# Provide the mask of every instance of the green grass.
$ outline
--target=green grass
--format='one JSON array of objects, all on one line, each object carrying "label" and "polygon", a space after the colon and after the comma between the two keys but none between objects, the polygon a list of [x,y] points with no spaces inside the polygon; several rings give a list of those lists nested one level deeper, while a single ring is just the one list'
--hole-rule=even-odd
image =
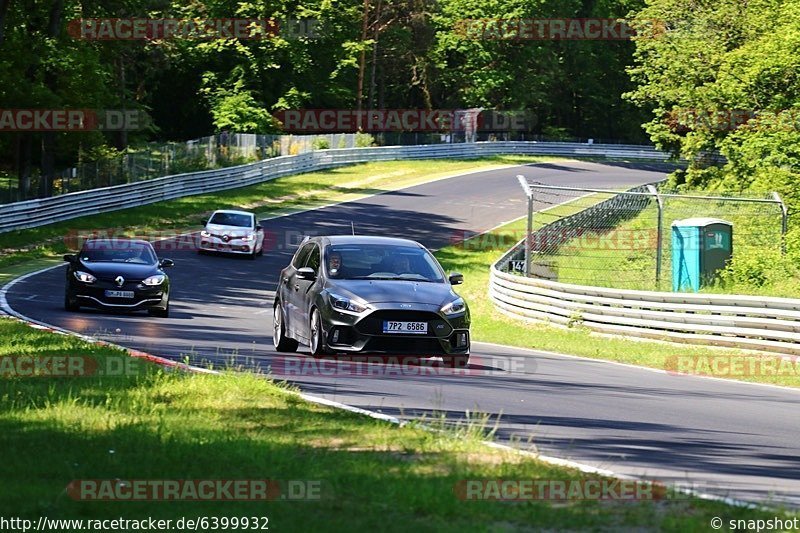
[{"label": "green grass", "polygon": [[[663,230],[662,282],[656,283],[656,253],[657,211],[655,206],[650,206],[634,217],[605,232],[593,234],[602,239],[599,244],[587,235],[566,243],[558,249],[540,258],[541,263],[548,264],[559,282],[638,290],[671,290],[672,268],[671,221],[698,216],[707,216],[727,220],[733,224],[733,256],[731,266],[716,282],[701,287],[701,292],[709,293],[754,295],[795,298],[800,297],[800,271],[791,256],[781,257],[781,217],[778,207],[759,204],[728,202],[712,202],[670,198],[665,202]],[[628,244],[627,239],[639,238],[638,242]]]},{"label": "green grass", "polygon": [[[4,378],[0,383],[0,445],[6,452],[0,496],[0,515],[35,520],[42,515],[52,518],[152,518],[268,516],[272,531],[355,531],[373,529],[384,531],[465,531],[645,529],[672,531],[706,531],[713,515],[735,520],[765,518],[768,514],[679,496],[655,502],[522,502],[463,501],[454,495],[454,486],[461,480],[479,479],[572,480],[587,477],[577,471],[551,466],[512,452],[490,449],[479,442],[486,429],[480,419],[446,431],[427,431],[411,426],[403,427],[306,402],[276,383],[248,374],[203,375],[167,372],[147,363],[139,363],[137,372],[123,377]],[[319,481],[322,499],[316,501],[220,502],[75,501],[65,494],[65,487],[74,479],[162,480],[167,479],[258,479]],[[11,319],[0,319],[0,356],[26,354],[88,356],[101,360],[125,356],[112,348],[88,345],[74,338],[37,330]]]},{"label": "green grass", "polygon": [[114,212],[82,217],[45,226],[0,234],[0,269],[22,262],[61,255],[69,250],[65,242],[71,232],[114,229],[121,235],[145,235],[149,232],[171,230],[198,230],[200,220],[215,209],[238,208],[253,210],[263,217],[291,212],[330,203],[354,200],[365,196],[415,185],[474,169],[489,169],[504,166],[557,160],[557,158],[525,156],[498,156],[472,160],[394,161],[359,164],[322,171],[284,177],[252,186],[208,194],[197,195]]},{"label": "green grass", "polygon": [[[460,244],[452,245],[435,252],[437,257],[447,271],[461,271],[466,279],[456,290],[469,302],[472,319],[471,333],[473,340],[602,359],[674,371],[674,362],[678,356],[707,357],[763,357],[738,351],[642,340],[629,340],[619,336],[600,336],[579,325],[569,328],[556,327],[542,323],[530,323],[511,318],[499,312],[488,297],[489,273],[490,265],[519,240],[527,220],[519,219],[485,234],[476,236]],[[787,372],[772,374],[766,371],[760,375],[738,376],[739,380],[796,387],[800,386],[800,372],[794,375]],[[556,214],[565,215],[576,209],[581,209],[584,205],[570,204],[556,207]]]}]

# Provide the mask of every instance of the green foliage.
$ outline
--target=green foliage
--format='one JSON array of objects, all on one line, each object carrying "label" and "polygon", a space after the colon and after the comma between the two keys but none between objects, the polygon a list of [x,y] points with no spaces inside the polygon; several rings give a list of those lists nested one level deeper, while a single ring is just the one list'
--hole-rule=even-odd
[{"label": "green foliage", "polygon": [[[633,86],[623,71],[631,60],[631,42],[467,39],[461,30],[465,18],[619,17],[640,8],[644,0],[604,0],[597,2],[542,0],[442,0],[438,2],[370,2],[365,14],[363,0],[340,0],[221,2],[135,1],[124,4],[65,1],[60,16],[55,4],[9,2],[8,15],[0,18],[0,108],[56,107],[147,110],[154,127],[140,131],[60,133],[50,138],[34,131],[0,136],[0,170],[16,175],[19,168],[30,168],[32,176],[41,172],[43,147],[54,156],[54,171],[72,167],[92,148],[106,146],[122,149],[151,141],[186,140],[225,130],[234,133],[275,133],[281,129],[270,113],[287,109],[355,109],[358,103],[359,72],[363,70],[361,108],[460,109],[477,106],[489,109],[525,112],[537,119],[530,122],[530,133],[540,134],[543,124],[559,128],[565,136],[642,140],[642,112],[619,96]],[[212,19],[239,17],[287,19],[314,19],[316,36],[281,34],[252,39],[180,39],[114,41],[75,39],[66,32],[71,19],[129,17]],[[360,32],[366,17],[366,39]]]},{"label": "green foliage", "polygon": [[542,133],[547,139],[558,141],[562,141],[570,139],[571,136],[569,132],[566,128],[554,126],[547,126],[543,128]]},{"label": "green foliage", "polygon": [[[636,39],[635,66],[629,72],[638,86],[625,96],[644,109],[652,109],[652,120],[644,127],[656,144],[688,159],[690,164],[686,172],[672,176],[672,183],[686,189],[703,188],[732,191],[779,192],[792,213],[800,207],[800,28],[800,0],[758,0],[746,2],[727,0],[688,3],[676,0],[653,0],[635,16],[637,28],[648,28]],[[740,257],[724,279],[759,286],[776,282],[782,276],[795,275],[767,252],[753,249],[750,257]],[[793,228],[788,244],[788,257],[796,258],[800,252]],[[720,161],[710,160],[708,155],[716,151],[725,158]],[[796,229],[798,222],[790,217],[790,226]]]},{"label": "green foliage", "polygon": [[315,150],[322,150],[330,148],[330,142],[327,138],[323,137],[318,137],[313,140],[312,147]]},{"label": "green foliage", "polygon": [[238,133],[271,133],[277,131],[275,120],[265,108],[258,105],[254,97],[248,92],[235,92],[219,91],[212,106],[211,111],[215,128],[219,131],[226,130]]},{"label": "green foliage", "polygon": [[369,147],[375,145],[375,139],[371,134],[359,132],[355,136],[355,147]]}]

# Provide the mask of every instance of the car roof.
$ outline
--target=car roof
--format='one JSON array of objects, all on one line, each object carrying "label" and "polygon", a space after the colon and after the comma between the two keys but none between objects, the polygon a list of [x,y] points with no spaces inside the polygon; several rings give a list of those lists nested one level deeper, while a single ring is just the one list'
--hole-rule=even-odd
[{"label": "car roof", "polygon": [[423,247],[420,243],[409,239],[377,236],[355,235],[333,235],[329,236],[323,236],[319,238],[333,244],[377,244],[403,246]]},{"label": "car roof", "polygon": [[103,243],[107,242],[122,243],[127,243],[131,244],[140,245],[152,246],[150,242],[145,240],[128,238],[112,237],[105,238],[98,238],[88,239],[84,242],[83,247],[85,247],[93,243]]},{"label": "car roof", "polygon": [[215,210],[214,214],[218,213],[233,214],[237,214],[250,216],[254,216],[254,213],[245,211],[237,210]]}]

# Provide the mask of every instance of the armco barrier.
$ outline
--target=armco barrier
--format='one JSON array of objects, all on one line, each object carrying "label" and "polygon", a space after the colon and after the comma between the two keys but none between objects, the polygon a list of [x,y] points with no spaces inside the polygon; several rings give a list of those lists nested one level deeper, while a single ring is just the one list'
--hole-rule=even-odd
[{"label": "armco barrier", "polygon": [[513,317],[565,326],[578,325],[603,333],[687,343],[703,344],[800,355],[800,300],[796,299],[751,296],[641,291],[577,285],[518,275],[504,271],[509,259],[520,255],[524,240],[506,253],[490,269],[489,296],[499,310]]},{"label": "armco barrier", "polygon": [[504,154],[603,157],[618,159],[640,159],[665,162],[669,156],[648,146],[533,142],[529,141],[501,141],[476,143],[378,147],[322,150],[293,156],[282,156],[246,165],[163,177],[145,181],[86,191],[82,191],[43,199],[0,205],[0,233],[39,226],[87,215],[123,209],[196,194],[212,192],[251,185],[283,176],[361,162],[408,159],[447,158],[469,158]]}]

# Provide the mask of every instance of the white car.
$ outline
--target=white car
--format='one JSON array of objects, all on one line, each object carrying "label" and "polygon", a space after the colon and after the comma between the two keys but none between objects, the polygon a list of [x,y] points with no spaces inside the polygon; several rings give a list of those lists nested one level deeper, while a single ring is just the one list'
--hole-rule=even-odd
[{"label": "white car", "polygon": [[250,212],[231,210],[219,210],[214,212],[205,224],[205,229],[201,231],[198,249],[198,253],[211,252],[222,252],[236,254],[246,254],[252,259],[263,254],[264,238],[263,228],[259,225],[255,214]]}]

